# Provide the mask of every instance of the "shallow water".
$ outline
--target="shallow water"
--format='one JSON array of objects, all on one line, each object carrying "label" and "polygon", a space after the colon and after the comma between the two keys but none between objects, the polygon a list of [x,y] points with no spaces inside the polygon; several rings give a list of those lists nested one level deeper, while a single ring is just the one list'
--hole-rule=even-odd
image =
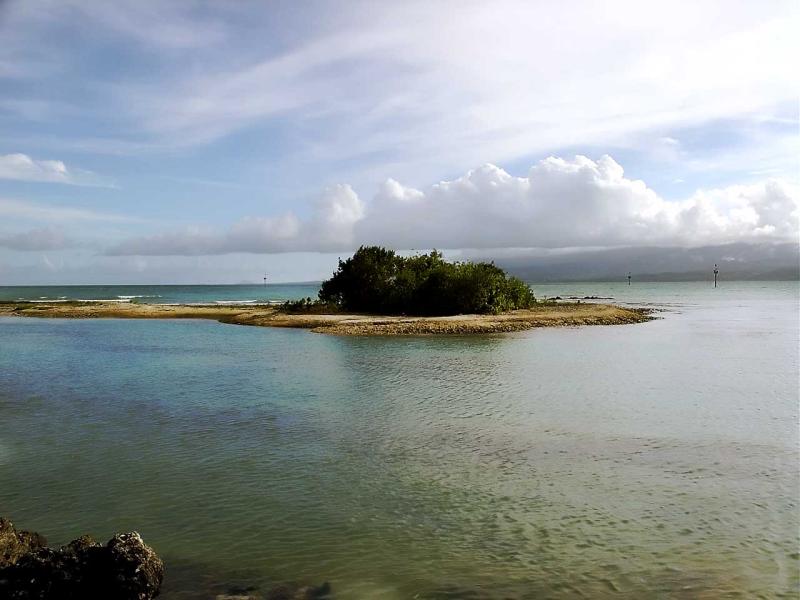
[{"label": "shallow water", "polygon": [[613,296],[617,301],[662,306],[661,319],[642,325],[540,330],[492,337],[353,338],[325,336],[303,331],[230,326],[208,321],[161,321],[0,319],[0,513],[61,543],[88,531],[105,540],[116,530],[137,529],[168,563],[164,599],[211,598],[231,584],[263,586],[279,581],[331,582],[338,598],[646,598],[796,597],[798,592],[798,283],[729,283],[715,291],[703,283],[536,285],[538,295]]}]

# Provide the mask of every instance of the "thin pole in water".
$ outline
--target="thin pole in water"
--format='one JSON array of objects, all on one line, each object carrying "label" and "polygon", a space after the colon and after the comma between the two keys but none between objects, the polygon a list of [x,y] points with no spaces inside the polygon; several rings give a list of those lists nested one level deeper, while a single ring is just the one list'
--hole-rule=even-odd
[{"label": "thin pole in water", "polygon": [[630,287],[631,283],[631,276],[632,278],[630,271],[627,275],[628,284]]},{"label": "thin pole in water", "polygon": [[265,275],[263,279],[264,283],[265,288],[267,284],[267,276],[265,272]]},{"label": "thin pole in water", "polygon": [[714,288],[717,288],[717,278],[719,271],[717,264],[716,265],[715,263],[713,272],[714,274]]}]

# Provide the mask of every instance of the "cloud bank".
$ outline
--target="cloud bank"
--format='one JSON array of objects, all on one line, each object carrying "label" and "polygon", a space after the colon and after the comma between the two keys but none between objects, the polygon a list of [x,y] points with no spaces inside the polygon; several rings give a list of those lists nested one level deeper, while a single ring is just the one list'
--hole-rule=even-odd
[{"label": "cloud bank", "polygon": [[46,227],[15,234],[7,235],[0,234],[0,247],[6,248],[19,251],[46,251],[59,250],[76,246],[76,243],[65,235],[62,231],[52,227]]},{"label": "cloud bank", "polygon": [[119,214],[100,212],[88,209],[40,203],[35,203],[23,200],[0,197],[0,223],[7,222],[12,219],[30,221],[38,223],[43,222],[111,222],[125,223],[142,222],[140,218]]},{"label": "cloud bank", "polygon": [[240,219],[225,232],[195,228],[129,239],[107,250],[108,255],[209,255],[235,253],[347,252],[362,244],[379,244],[401,249],[428,249],[564,248],[638,246],[694,246],[740,242],[797,241],[800,212],[800,190],[795,186],[778,180],[699,191],[683,201],[666,201],[642,181],[626,178],[622,167],[608,155],[595,161],[580,155],[571,160],[551,157],[534,164],[526,177],[516,177],[489,163],[452,181],[444,181],[423,190],[407,187],[389,178],[370,202],[364,202],[348,184],[329,187],[304,219],[290,212],[281,215]]}]

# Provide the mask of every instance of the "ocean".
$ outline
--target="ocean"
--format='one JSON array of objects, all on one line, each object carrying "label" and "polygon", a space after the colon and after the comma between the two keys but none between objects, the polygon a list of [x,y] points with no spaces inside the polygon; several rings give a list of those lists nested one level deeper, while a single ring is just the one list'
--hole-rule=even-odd
[{"label": "ocean", "polygon": [[[210,599],[234,586],[266,588],[277,582],[330,583],[337,599],[464,598],[796,598],[800,589],[798,544],[800,480],[798,469],[799,290],[797,282],[659,283],[534,284],[537,296],[600,297],[655,309],[658,320],[638,325],[543,329],[505,335],[390,338],[337,337],[296,330],[235,326],[209,321],[83,320],[0,318],[0,514],[59,545],[87,532],[104,541],[117,531],[138,530],[167,563],[164,600]],[[0,288],[0,299],[155,297],[162,302],[270,301],[316,295],[311,286],[136,286],[93,288]]]},{"label": "ocean", "polygon": [[248,304],[274,304],[309,297],[315,298],[319,289],[319,282],[303,283],[274,284],[260,285],[247,284],[237,285],[89,285],[59,286],[0,286],[0,301],[22,301],[45,302],[78,300],[89,301],[101,301],[132,302],[154,304],[223,304],[227,303]]}]

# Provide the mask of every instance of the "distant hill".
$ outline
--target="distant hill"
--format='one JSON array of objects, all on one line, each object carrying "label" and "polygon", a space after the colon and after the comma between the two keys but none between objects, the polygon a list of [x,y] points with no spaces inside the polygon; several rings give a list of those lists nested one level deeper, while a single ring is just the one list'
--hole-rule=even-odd
[{"label": "distant hill", "polygon": [[[732,280],[800,280],[800,244],[789,243],[775,244],[736,244],[690,248],[656,247],[579,251],[566,253],[521,251],[518,255],[495,258],[496,265],[527,281],[609,281],[624,280],[629,271],[638,281],[699,281],[713,279],[712,269],[715,263],[719,265],[721,278]],[[483,255],[483,259],[492,257]]]}]

